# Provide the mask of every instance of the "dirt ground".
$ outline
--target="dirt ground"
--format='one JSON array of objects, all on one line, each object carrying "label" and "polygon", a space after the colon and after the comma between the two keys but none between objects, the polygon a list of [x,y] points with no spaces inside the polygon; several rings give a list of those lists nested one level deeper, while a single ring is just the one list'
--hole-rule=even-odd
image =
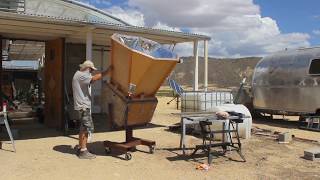
[{"label": "dirt ground", "polygon": [[[176,124],[180,121],[179,116],[170,114],[176,112],[174,103],[167,106],[166,102],[171,98],[159,97],[159,104],[151,124],[145,128],[134,131],[135,136],[147,139],[156,140],[157,145],[155,154],[144,153],[149,150],[144,147],[138,147],[139,151],[132,153],[132,160],[126,161],[116,156],[106,155],[101,142],[105,140],[120,141],[124,140],[124,131],[103,132],[103,121],[97,121],[103,117],[95,118],[98,132],[94,134],[94,142],[90,144],[89,148],[98,157],[93,160],[80,160],[75,156],[73,148],[77,143],[77,136],[73,135],[69,137],[63,136],[60,132],[42,127],[41,125],[35,126],[24,125],[20,130],[20,139],[16,141],[17,153],[12,153],[10,144],[4,144],[0,154],[0,180],[20,179],[26,180],[43,179],[84,179],[88,180],[111,179],[130,179],[134,180],[147,179],[261,179],[320,179],[320,162],[309,161],[302,158],[304,150],[313,147],[320,147],[319,143],[296,140],[289,144],[279,144],[272,137],[253,135],[251,139],[243,140],[243,153],[248,162],[241,162],[239,155],[235,152],[215,158],[211,167],[208,171],[196,170],[196,166],[206,161],[206,156],[198,155],[194,158],[183,156],[178,148],[179,144],[179,133],[168,131],[168,126]],[[274,122],[269,123],[265,121],[254,121],[254,127],[266,129],[271,131],[290,132],[297,137],[320,141],[320,133],[302,130],[290,125],[285,125]],[[187,141],[189,148],[201,142],[198,138],[188,135]]]}]

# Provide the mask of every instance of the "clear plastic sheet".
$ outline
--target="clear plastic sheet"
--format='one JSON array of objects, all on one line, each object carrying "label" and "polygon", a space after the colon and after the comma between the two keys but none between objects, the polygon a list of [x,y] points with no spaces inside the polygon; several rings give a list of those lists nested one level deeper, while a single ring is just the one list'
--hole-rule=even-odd
[{"label": "clear plastic sheet", "polygon": [[116,36],[120,42],[124,44],[128,47],[135,50],[147,55],[151,56],[155,58],[161,58],[172,59],[176,59],[177,57],[177,55],[169,49],[160,44],[156,42],[145,38],[133,36],[124,35],[116,34]]}]

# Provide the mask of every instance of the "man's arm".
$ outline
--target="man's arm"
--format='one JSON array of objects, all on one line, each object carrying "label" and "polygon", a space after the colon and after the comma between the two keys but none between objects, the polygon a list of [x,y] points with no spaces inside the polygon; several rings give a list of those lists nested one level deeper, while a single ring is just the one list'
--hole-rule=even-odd
[{"label": "man's arm", "polygon": [[92,83],[98,80],[102,79],[102,77],[107,76],[105,75],[109,75],[107,74],[113,70],[113,66],[110,66],[107,68],[108,69],[100,73],[96,74],[93,76],[92,75],[91,83]]}]

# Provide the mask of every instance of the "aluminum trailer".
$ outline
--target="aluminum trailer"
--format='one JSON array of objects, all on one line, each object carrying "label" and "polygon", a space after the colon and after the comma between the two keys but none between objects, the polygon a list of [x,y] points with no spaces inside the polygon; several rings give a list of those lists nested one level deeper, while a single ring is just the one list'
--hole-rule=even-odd
[{"label": "aluminum trailer", "polygon": [[254,110],[258,112],[273,114],[292,115],[307,115],[320,114],[320,47],[315,47],[313,48],[308,48],[292,50],[287,50],[273,54],[262,59],[256,66],[253,78],[252,84],[253,102]]}]

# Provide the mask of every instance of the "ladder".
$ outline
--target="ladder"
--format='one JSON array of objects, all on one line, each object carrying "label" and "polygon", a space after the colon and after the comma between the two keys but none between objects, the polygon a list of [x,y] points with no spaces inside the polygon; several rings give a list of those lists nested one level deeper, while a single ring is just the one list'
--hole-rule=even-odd
[{"label": "ladder", "polygon": [[[4,123],[7,130],[7,132],[11,141],[12,147],[13,145],[14,152],[16,152],[15,144],[11,131],[8,121],[6,107],[6,105],[3,106],[3,110],[4,111],[0,112],[0,124],[3,124]],[[0,150],[2,147],[2,143],[0,140]]]},{"label": "ladder", "polygon": [[305,116],[305,118],[306,126],[302,126],[299,128],[303,129],[316,131],[320,131],[320,116]]}]

